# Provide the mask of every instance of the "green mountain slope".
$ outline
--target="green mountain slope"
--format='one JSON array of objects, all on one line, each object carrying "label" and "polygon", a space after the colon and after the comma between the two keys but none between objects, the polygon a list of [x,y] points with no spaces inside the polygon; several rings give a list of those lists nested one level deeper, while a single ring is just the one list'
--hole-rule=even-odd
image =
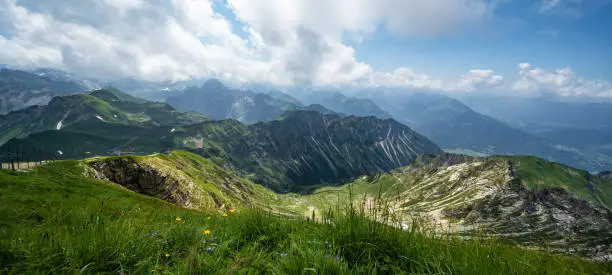
[{"label": "green mountain slope", "polygon": [[586,172],[533,157],[504,157],[476,158],[451,155],[438,156],[428,156],[418,159],[414,164],[389,173],[372,176],[365,176],[347,185],[339,187],[327,187],[319,189],[309,196],[297,198],[297,203],[284,202],[295,211],[304,211],[319,216],[328,211],[331,202],[352,202],[366,214],[380,221],[404,228],[415,221],[422,226],[441,232],[446,232],[470,236],[482,234],[505,238],[527,246],[546,247],[553,250],[584,255],[607,260],[612,254],[612,216],[609,201],[602,199],[605,194],[610,194],[612,180],[598,177],[589,177]]},{"label": "green mountain slope", "polygon": [[[132,125],[117,125],[99,122],[83,124],[66,131],[46,131],[21,139],[14,139],[0,148],[0,152],[7,154],[21,148],[43,150],[37,154],[49,157],[61,150],[64,158],[81,158],[93,155],[105,155],[112,151],[123,151],[145,154],[176,149],[188,149],[201,155],[213,158],[219,164],[229,166],[249,179],[279,191],[288,191],[301,186],[311,186],[323,183],[339,183],[349,178],[369,173],[388,171],[408,164],[420,154],[441,152],[437,146],[405,126],[392,120],[383,120],[372,117],[343,117],[332,115],[325,115],[312,111],[294,111],[286,114],[279,120],[251,125],[246,125],[234,120],[214,121],[182,126],[136,127]],[[29,159],[42,158],[35,154]]]},{"label": "green mountain slope", "polygon": [[33,133],[37,133],[49,130],[64,131],[72,129],[89,128],[103,124],[125,125],[142,126],[179,125],[196,123],[206,120],[204,116],[193,113],[181,113],[164,103],[149,102],[132,97],[113,88],[106,88],[93,91],[88,94],[73,95],[53,98],[47,106],[34,106],[18,111],[12,112],[4,116],[0,116],[0,145],[14,137],[23,138]]},{"label": "green mountain slope", "polygon": [[[430,237],[424,229],[403,230],[370,221],[371,218],[384,220],[384,216],[365,218],[358,209],[340,215],[326,216],[319,224],[286,215],[301,214],[286,208],[304,202],[304,209],[317,202],[323,203],[323,191],[307,196],[291,194],[280,195],[236,176],[200,156],[184,152],[173,152],[169,155],[131,156],[55,162],[23,172],[0,170],[0,198],[4,203],[0,207],[0,253],[3,262],[0,272],[17,274],[45,272],[49,273],[100,272],[148,273],[152,272],[221,274],[242,273],[266,273],[299,274],[311,269],[324,274],[404,273],[517,274],[572,274],[576,273],[607,274],[612,271],[612,265],[518,248],[514,245],[492,240],[461,240],[448,236]],[[371,178],[366,182],[357,181],[350,185],[356,197],[380,192],[380,185],[384,183],[383,193],[393,193],[394,185],[382,175],[375,181]],[[329,198],[324,206],[339,210],[351,202]],[[420,160],[412,169],[427,170],[425,166],[436,164],[430,160]],[[128,189],[163,198],[178,204],[170,204],[156,198],[135,193]],[[121,185],[103,179],[113,179]]]},{"label": "green mountain slope", "polygon": [[310,186],[322,183],[336,182],[363,174],[385,171],[408,164],[422,153],[435,153],[441,151],[437,146],[405,126],[392,120],[382,120],[372,117],[341,117],[333,115],[324,115],[311,111],[296,111],[287,113],[279,120],[247,126],[234,121],[210,122],[183,127],[175,133],[175,142],[202,155],[221,158],[240,169],[248,172],[249,179],[279,191],[287,191],[302,185]]},{"label": "green mountain slope", "polygon": [[275,195],[270,190],[238,177],[208,160],[197,155],[182,151],[172,151],[168,155],[158,154],[147,156],[101,157],[88,159],[84,162],[87,168],[86,173],[91,177],[108,180],[119,184],[133,191],[164,200],[187,208],[200,209],[214,209],[227,210],[256,205]]}]

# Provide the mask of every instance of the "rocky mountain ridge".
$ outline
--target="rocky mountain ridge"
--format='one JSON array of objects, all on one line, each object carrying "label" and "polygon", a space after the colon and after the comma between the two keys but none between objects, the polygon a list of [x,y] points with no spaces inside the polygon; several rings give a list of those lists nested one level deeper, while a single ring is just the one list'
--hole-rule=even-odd
[{"label": "rocky mountain ridge", "polygon": [[[428,231],[462,236],[466,238],[481,237],[496,237],[517,243],[523,246],[588,257],[599,260],[609,260],[612,253],[612,214],[605,203],[597,201],[593,194],[611,190],[594,190],[592,194],[583,194],[567,187],[535,187],[540,180],[527,172],[534,167],[531,159],[517,158],[472,158],[447,154],[427,155],[420,157],[411,165],[400,168],[390,173],[370,174],[343,186],[318,188],[308,195],[276,194],[271,190],[238,177],[202,157],[184,152],[173,152],[168,155],[157,155],[141,157],[99,158],[86,160],[88,175],[118,183],[132,190],[192,208],[204,207],[219,209],[225,209],[247,205],[257,205],[289,216],[320,219],[331,209],[342,208],[352,204],[366,215],[377,221],[404,228],[416,225]],[[580,186],[580,175],[570,169],[563,172],[564,176],[573,177]],[[566,169],[558,164],[545,162],[548,169]]]}]

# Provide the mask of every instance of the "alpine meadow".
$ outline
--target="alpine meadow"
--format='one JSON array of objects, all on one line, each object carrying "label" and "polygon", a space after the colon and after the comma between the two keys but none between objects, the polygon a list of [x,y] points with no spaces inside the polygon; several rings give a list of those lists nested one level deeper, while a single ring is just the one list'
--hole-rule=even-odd
[{"label": "alpine meadow", "polygon": [[385,0],[327,1],[287,0],[94,0],[72,1],[0,0],[0,274],[612,274],[612,65],[609,61],[612,1]]}]

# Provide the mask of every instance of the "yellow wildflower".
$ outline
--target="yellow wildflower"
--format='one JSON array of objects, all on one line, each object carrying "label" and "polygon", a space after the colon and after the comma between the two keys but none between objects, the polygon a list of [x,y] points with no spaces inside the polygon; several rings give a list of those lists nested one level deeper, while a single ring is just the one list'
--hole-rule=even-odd
[{"label": "yellow wildflower", "polygon": [[203,235],[210,235],[211,233],[212,232],[208,229],[207,229],[203,231]]},{"label": "yellow wildflower", "polygon": [[229,215],[227,213],[222,213],[224,214],[221,216],[226,217]]},{"label": "yellow wildflower", "polygon": [[165,257],[169,257],[171,255],[167,253],[166,252]]},{"label": "yellow wildflower", "polygon": [[234,209],[230,209],[229,212],[232,213],[236,212],[236,210]]},{"label": "yellow wildflower", "polygon": [[179,222],[182,220],[180,217],[176,217],[176,221]]}]

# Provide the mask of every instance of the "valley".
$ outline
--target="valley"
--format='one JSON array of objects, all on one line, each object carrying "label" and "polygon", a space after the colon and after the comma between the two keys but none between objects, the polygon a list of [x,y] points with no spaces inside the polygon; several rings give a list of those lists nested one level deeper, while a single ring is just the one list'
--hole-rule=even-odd
[{"label": "valley", "polygon": [[[55,251],[62,257],[43,260],[42,270],[55,266],[64,273],[77,267],[99,271],[117,270],[115,263],[129,262],[130,270],[141,272],[137,264],[156,271],[182,272],[186,269],[224,273],[233,268],[256,271],[278,268],[288,272],[297,266],[272,260],[290,249],[300,261],[313,256],[320,270],[364,271],[375,261],[381,270],[438,270],[427,262],[435,258],[436,263],[456,262],[456,253],[468,255],[466,261],[476,261],[478,251],[503,259],[499,254],[550,259],[531,266],[493,261],[488,263],[505,270],[531,273],[554,268],[548,261],[573,265],[569,270],[605,274],[612,256],[612,181],[606,172],[596,174],[533,156],[508,156],[532,152],[572,161],[589,161],[550,151],[546,142],[477,113],[451,99],[429,96],[393,101],[391,105],[379,102],[394,115],[381,110],[372,100],[347,97],[339,93],[309,92],[298,96],[299,100],[276,92],[264,94],[228,89],[219,81],[210,80],[165,103],[145,100],[108,86],[51,98],[46,105],[31,106],[0,116],[1,198],[9,203],[0,210],[5,217],[1,251],[10,265],[3,271],[41,271],[35,266],[17,264],[34,260],[22,252],[24,244],[44,251]],[[388,237],[421,244],[421,249],[403,247],[400,255],[410,252],[416,263],[389,254],[395,250],[386,245],[371,256],[356,255],[361,248],[352,247],[361,241],[394,244]],[[328,240],[327,248],[305,248],[305,237],[316,231]],[[58,247],[45,245],[46,237],[56,242],[76,242],[69,252],[57,252]],[[468,267],[448,266],[449,271],[480,272],[482,267],[471,263]],[[105,238],[94,251],[84,252],[88,238]],[[297,232],[290,243],[265,238],[287,234],[287,230]],[[154,244],[135,244],[144,241],[142,236],[155,237],[161,230],[165,237]],[[255,222],[260,240],[242,228],[246,222]],[[479,140],[500,145],[480,154]],[[456,147],[459,154],[447,153],[428,137],[433,137],[445,147]],[[128,212],[136,221],[113,221],[118,217],[125,217]],[[240,237],[214,233],[223,230],[236,232]],[[183,223],[186,219],[197,222],[188,231]],[[119,232],[134,231],[141,235],[114,236]],[[224,255],[218,264],[210,263],[214,255]],[[31,238],[29,242],[10,243],[16,238]],[[436,256],[423,254],[426,248],[436,252]],[[349,230],[344,237],[331,232]],[[33,228],[22,229],[21,219]],[[454,252],[437,250],[450,245]],[[499,134],[483,138],[490,130]],[[392,117],[406,117],[404,124]],[[72,229],[63,227],[64,222],[74,225]],[[132,243],[130,248],[114,242]],[[67,220],[57,219],[58,210]],[[511,143],[522,143],[519,151]],[[255,258],[262,252],[266,260]],[[276,224],[276,230],[263,224]],[[103,250],[114,251],[102,257]],[[331,263],[328,254],[336,254]]]},{"label": "valley", "polygon": [[[0,231],[0,248],[3,254],[3,272],[33,272],[52,269],[56,272],[121,270],[133,272],[176,272],[231,273],[237,271],[263,272],[272,269],[288,273],[298,272],[302,263],[322,272],[341,273],[366,272],[374,263],[380,268],[391,272],[448,270],[461,273],[475,273],[491,270],[513,273],[539,273],[543,272],[605,274],[612,268],[606,261],[610,252],[610,213],[597,198],[599,192],[610,192],[611,179],[603,177],[586,180],[577,170],[536,159],[508,158],[476,158],[454,155],[428,156],[420,158],[413,164],[392,172],[361,177],[342,187],[323,187],[305,195],[291,193],[281,194],[242,178],[200,156],[182,151],[143,156],[99,157],[76,161],[57,161],[22,172],[0,170],[0,198],[11,203],[0,206],[4,230]],[[560,177],[572,179],[572,191],[563,191],[553,180],[541,185],[547,173],[532,174],[533,162],[540,162]],[[591,193],[581,193],[585,184],[597,184]],[[560,254],[578,255],[597,260],[593,262]],[[489,261],[481,261],[482,254],[489,256]],[[26,253],[25,247],[34,248],[33,253]],[[551,254],[539,250],[556,252]]]},{"label": "valley", "polygon": [[0,274],[216,274],[333,275],[356,274],[457,274],[612,275],[612,63],[610,59],[612,0],[548,0],[526,1],[486,0],[326,0],[82,0],[76,1],[0,0]]},{"label": "valley", "polygon": [[[308,218],[321,222],[328,216],[343,213],[351,208],[358,209],[364,216],[389,225],[405,229],[415,226],[427,231],[465,236],[493,236],[525,245],[605,260],[612,257],[612,217],[609,198],[612,191],[612,181],[599,177],[590,177],[582,171],[534,158],[523,157],[485,158],[474,158],[448,154],[423,156],[409,166],[398,168],[392,172],[359,177],[347,184],[337,187],[319,187],[307,194],[281,194],[235,176],[205,159],[190,153],[176,151],[166,155],[94,159],[86,160],[88,175],[117,183],[134,191],[163,199],[185,207],[197,209],[230,209],[256,206],[286,216]],[[536,166],[546,166],[542,170]]]}]

